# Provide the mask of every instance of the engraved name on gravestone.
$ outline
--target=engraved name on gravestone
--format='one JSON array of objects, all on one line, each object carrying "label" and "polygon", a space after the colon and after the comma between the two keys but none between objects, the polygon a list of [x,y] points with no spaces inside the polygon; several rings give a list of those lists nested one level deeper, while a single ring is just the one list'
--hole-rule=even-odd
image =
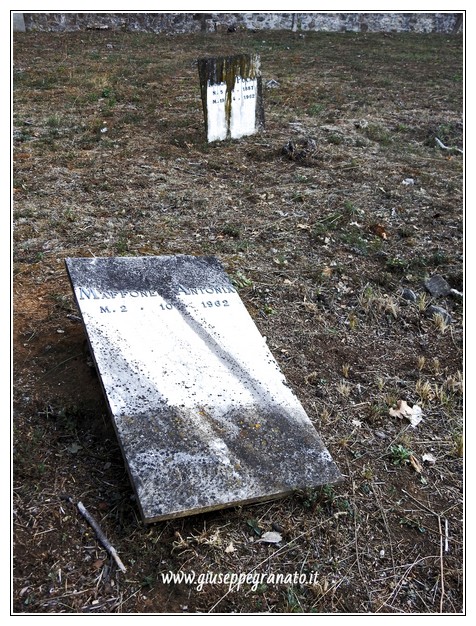
[{"label": "engraved name on gravestone", "polygon": [[341,480],[340,473],[299,401],[288,386],[276,362],[219,262],[214,257],[173,256],[125,258],[69,258],[66,265],[116,431],[144,521],[149,522],[283,496],[295,489],[316,486]]},{"label": "engraved name on gravestone", "polygon": [[264,112],[262,94],[262,85],[259,56],[242,54],[228,57],[198,59],[198,65],[202,99],[207,137],[208,142],[231,138],[235,139],[245,136],[251,135],[264,128]]}]

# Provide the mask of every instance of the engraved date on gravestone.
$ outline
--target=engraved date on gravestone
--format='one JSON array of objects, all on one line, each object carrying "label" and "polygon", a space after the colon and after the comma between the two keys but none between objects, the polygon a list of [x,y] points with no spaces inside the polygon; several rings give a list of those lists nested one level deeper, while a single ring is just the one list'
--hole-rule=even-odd
[{"label": "engraved date on gravestone", "polygon": [[315,486],[339,480],[340,474],[304,409],[287,384],[276,362],[219,262],[214,258],[179,255],[170,257],[98,258],[66,259],[66,265],[124,458],[144,521],[149,522],[283,496],[294,489]]},{"label": "engraved date on gravestone", "polygon": [[[115,304],[98,304],[100,313],[124,313],[128,312],[127,304],[121,303],[128,298],[139,298],[141,301],[140,311],[144,311],[149,304],[141,299],[157,298],[161,299],[161,294],[153,290],[147,290],[139,291],[135,290],[125,291],[100,291],[96,289],[79,287],[77,290],[76,295],[79,301],[92,300],[112,300]],[[178,294],[182,293],[188,295],[216,296],[217,294],[236,293],[235,289],[230,286],[199,289],[187,289],[178,284]],[[227,299],[217,300],[206,300],[202,299],[200,303],[203,308],[218,307],[229,307],[231,302]],[[164,311],[176,308],[170,303],[160,301],[155,309]]]}]

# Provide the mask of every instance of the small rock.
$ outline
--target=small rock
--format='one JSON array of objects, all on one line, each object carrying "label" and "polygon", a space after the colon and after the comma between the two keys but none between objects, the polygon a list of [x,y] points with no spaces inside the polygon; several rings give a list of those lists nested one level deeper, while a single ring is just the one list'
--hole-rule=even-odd
[{"label": "small rock", "polygon": [[272,531],[270,531],[263,533],[263,535],[257,541],[257,543],[279,543],[282,541],[282,537],[280,533]]},{"label": "small rock", "polygon": [[426,310],[426,314],[428,317],[432,317],[435,315],[441,315],[446,324],[450,324],[453,321],[451,316],[446,310],[441,307],[433,305],[430,305]]},{"label": "small rock", "polygon": [[299,143],[295,143],[291,140],[283,146],[281,153],[287,156],[290,160],[300,161],[314,156],[317,151],[317,145],[315,140],[309,137],[306,137],[299,140]]},{"label": "small rock", "polygon": [[434,297],[442,297],[446,296],[450,293],[451,289],[449,285],[445,279],[440,275],[434,275],[425,281],[424,285],[428,292]]},{"label": "small rock", "polygon": [[66,317],[72,321],[75,322],[80,322],[82,321],[80,317],[76,315],[72,314],[67,314]]},{"label": "small rock", "polygon": [[410,289],[409,288],[405,288],[402,293],[402,297],[406,300],[410,301],[411,302],[416,302],[417,298],[416,294]]},{"label": "small rock", "polygon": [[283,534],[284,532],[284,530],[282,526],[277,523],[274,522],[273,521],[271,525],[273,529],[275,532]]}]

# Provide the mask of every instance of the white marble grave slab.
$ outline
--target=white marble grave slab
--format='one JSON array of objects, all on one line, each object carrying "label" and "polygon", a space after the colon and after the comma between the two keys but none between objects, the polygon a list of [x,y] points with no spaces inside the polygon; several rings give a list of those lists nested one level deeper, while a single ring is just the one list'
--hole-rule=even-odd
[{"label": "white marble grave slab", "polygon": [[236,56],[199,59],[198,63],[208,143],[229,138],[236,139],[253,134],[264,127],[264,115],[261,84],[260,63],[258,55],[249,55],[241,54]]},{"label": "white marble grave slab", "polygon": [[207,138],[208,142],[227,139],[228,128],[226,105],[227,90],[226,83],[211,84],[208,81],[207,86]]},{"label": "white marble grave slab", "polygon": [[242,79],[239,75],[235,80],[234,88],[231,92],[229,122],[227,118],[227,83],[212,84],[208,83],[207,90],[208,133],[207,138],[209,142],[226,139],[229,132],[231,139],[236,139],[254,134],[257,130],[256,117],[257,95],[257,79]]},{"label": "white marble grave slab", "polygon": [[150,522],[283,496],[295,489],[316,486],[340,480],[340,473],[299,401],[289,387],[276,362],[219,262],[215,258],[178,255],[169,257],[69,258],[66,265],[86,330],[89,342],[144,521]]},{"label": "white marble grave slab", "polygon": [[256,121],[256,112],[258,87],[257,78],[244,78],[237,76],[235,80],[235,84],[232,92],[231,103],[230,132],[232,138],[238,138],[251,135],[255,133],[257,128]]}]

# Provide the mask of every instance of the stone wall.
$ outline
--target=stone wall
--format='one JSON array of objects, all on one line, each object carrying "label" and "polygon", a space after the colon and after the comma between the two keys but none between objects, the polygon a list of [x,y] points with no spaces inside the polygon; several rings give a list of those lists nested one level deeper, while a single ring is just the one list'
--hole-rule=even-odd
[{"label": "stone wall", "polygon": [[446,33],[461,32],[464,13],[311,13],[188,13],[23,13],[26,31],[68,32],[86,30],[102,30],[135,32],[178,33],[209,32],[244,29],[255,30],[277,29],[301,31],[405,32],[416,32],[427,33],[431,32]]}]

